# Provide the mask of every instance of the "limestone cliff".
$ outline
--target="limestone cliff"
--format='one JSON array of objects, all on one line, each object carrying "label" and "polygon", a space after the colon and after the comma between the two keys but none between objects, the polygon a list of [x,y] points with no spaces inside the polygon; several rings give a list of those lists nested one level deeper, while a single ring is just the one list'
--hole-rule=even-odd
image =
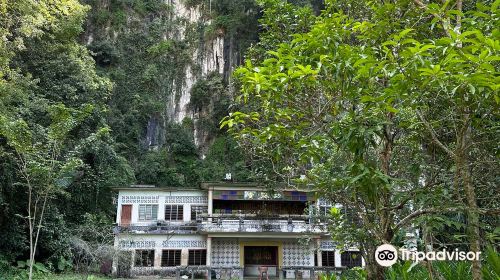
[{"label": "limestone cliff", "polygon": [[[256,34],[244,35],[246,46],[257,37],[256,8],[250,9],[244,5],[254,5],[253,1],[232,2],[213,0],[133,0],[127,2],[111,0],[88,0],[92,9],[82,41],[88,45],[98,64],[116,85],[111,104],[114,115],[123,114],[123,122],[116,122],[116,127],[111,127],[120,134],[126,134],[127,139],[134,138],[143,149],[159,149],[165,144],[168,123],[190,123],[194,142],[203,155],[213,139],[219,119],[207,120],[221,117],[213,114],[214,109],[223,105],[217,103],[220,99],[220,92],[205,92],[207,98],[200,98],[203,102],[193,107],[192,90],[196,83],[216,73],[224,79],[224,86],[228,89],[228,82],[235,65],[240,62],[245,46],[238,41],[238,27],[243,24],[237,20],[248,16],[254,20],[244,22]],[[118,130],[131,129],[127,122],[133,122],[135,129],[133,133]]]}]

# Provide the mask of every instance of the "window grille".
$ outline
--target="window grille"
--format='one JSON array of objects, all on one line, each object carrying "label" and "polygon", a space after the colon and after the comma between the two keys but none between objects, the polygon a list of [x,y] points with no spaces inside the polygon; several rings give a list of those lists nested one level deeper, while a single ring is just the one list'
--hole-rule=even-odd
[{"label": "window grille", "polygon": [[180,266],[181,262],[181,250],[162,250],[161,262],[161,266],[164,267]]},{"label": "window grille", "polygon": [[323,251],[321,252],[322,262],[322,266],[334,267],[335,265],[335,251]]},{"label": "window grille", "polygon": [[183,221],[183,205],[165,205],[165,220],[170,221]]},{"label": "window grille", "polygon": [[154,265],[154,250],[136,250],[135,253],[135,266],[138,267],[153,267]]},{"label": "window grille", "polygon": [[206,265],[206,255],[207,251],[205,250],[189,250],[188,261],[188,265]]}]

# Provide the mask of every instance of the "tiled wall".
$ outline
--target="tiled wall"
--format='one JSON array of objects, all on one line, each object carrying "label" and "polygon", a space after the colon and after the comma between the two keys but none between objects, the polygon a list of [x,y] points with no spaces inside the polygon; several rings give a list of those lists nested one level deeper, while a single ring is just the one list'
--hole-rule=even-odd
[{"label": "tiled wall", "polygon": [[239,243],[237,239],[214,239],[212,242],[212,266],[228,267],[240,266],[240,247]]},{"label": "tiled wall", "polygon": [[306,245],[300,244],[295,240],[289,241],[283,241],[283,266],[310,266],[314,265],[314,252],[312,247]]}]

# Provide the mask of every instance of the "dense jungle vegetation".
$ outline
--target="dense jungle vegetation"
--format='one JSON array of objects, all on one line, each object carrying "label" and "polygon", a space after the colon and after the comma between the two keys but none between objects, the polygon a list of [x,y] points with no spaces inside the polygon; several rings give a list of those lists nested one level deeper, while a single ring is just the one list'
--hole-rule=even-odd
[{"label": "dense jungle vegetation", "polygon": [[[146,0],[0,0],[0,279],[53,278],[54,274],[76,270],[85,273],[99,265],[100,248],[112,248],[112,228],[115,211],[113,187],[145,183],[172,188],[190,188],[205,180],[219,180],[229,171],[237,181],[255,180],[274,188],[280,183],[316,185],[320,194],[349,207],[349,212],[333,208],[331,215],[331,234],[340,247],[359,244],[367,261],[367,271],[352,271],[344,276],[356,279],[500,279],[500,261],[496,251],[500,240],[499,203],[499,128],[500,78],[498,73],[500,42],[499,1],[431,1],[409,0],[394,1],[248,0],[180,0],[184,8],[200,11],[195,21],[179,15],[178,1]],[[416,265],[402,263],[387,270],[374,264],[372,252],[379,243],[405,244],[405,234],[419,232],[419,249],[457,248],[485,252],[483,262]],[[209,42],[224,37],[224,63],[218,71],[205,72],[204,57],[211,51]],[[189,81],[194,82],[189,89],[189,111],[182,120],[172,120]],[[89,263],[82,264],[82,254],[95,256]]]}]

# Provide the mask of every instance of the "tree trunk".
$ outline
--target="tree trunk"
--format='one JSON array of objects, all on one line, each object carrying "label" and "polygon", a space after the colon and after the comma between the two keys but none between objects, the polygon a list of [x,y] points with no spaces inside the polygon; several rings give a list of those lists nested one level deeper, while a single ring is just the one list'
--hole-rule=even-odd
[{"label": "tree trunk", "polygon": [[[425,253],[434,251],[432,239],[431,229],[426,225],[428,224],[424,224],[423,229],[423,240],[425,248]],[[426,267],[428,271],[430,280],[434,280],[434,273],[432,265],[432,261],[428,260],[426,262]]]},{"label": "tree trunk", "polygon": [[32,251],[30,249],[30,257],[29,272],[29,280],[32,280],[33,272],[33,268],[34,258],[32,257],[33,255]]},{"label": "tree trunk", "polygon": [[30,245],[29,260],[29,280],[32,280],[33,270],[34,257],[34,253],[33,234],[34,230],[33,225],[34,227],[34,221],[32,218],[31,204],[32,202],[32,188],[30,184],[28,190],[29,194],[28,213],[29,233]]},{"label": "tree trunk", "polygon": [[372,264],[368,264],[367,262],[366,266],[367,276],[367,280],[384,280],[384,268],[376,263]]},{"label": "tree trunk", "polygon": [[384,280],[384,274],[385,268],[381,266],[376,262],[375,258],[375,254],[376,246],[371,244],[364,246],[364,255],[366,263],[365,264],[365,268],[367,272],[367,280]]},{"label": "tree trunk", "polygon": [[[477,252],[481,251],[479,220],[479,215],[475,192],[474,187],[472,184],[470,171],[467,166],[463,166],[463,176],[467,207],[468,227],[468,233],[470,245],[470,251]],[[480,260],[473,260],[472,263],[472,275],[474,280],[478,280],[482,279],[481,264]]]},{"label": "tree trunk", "polygon": [[[469,149],[472,143],[471,136],[470,116],[466,108],[463,118],[464,125],[457,140],[456,163],[461,179],[465,193],[465,202],[467,206],[467,212],[466,210],[468,224],[467,227],[468,236],[470,244],[470,251],[476,252],[480,252],[481,248],[479,218],[479,211],[475,191],[472,180],[472,176],[469,164]],[[474,260],[472,263],[472,275],[474,280],[478,280],[482,279],[481,264],[480,260]]]}]

